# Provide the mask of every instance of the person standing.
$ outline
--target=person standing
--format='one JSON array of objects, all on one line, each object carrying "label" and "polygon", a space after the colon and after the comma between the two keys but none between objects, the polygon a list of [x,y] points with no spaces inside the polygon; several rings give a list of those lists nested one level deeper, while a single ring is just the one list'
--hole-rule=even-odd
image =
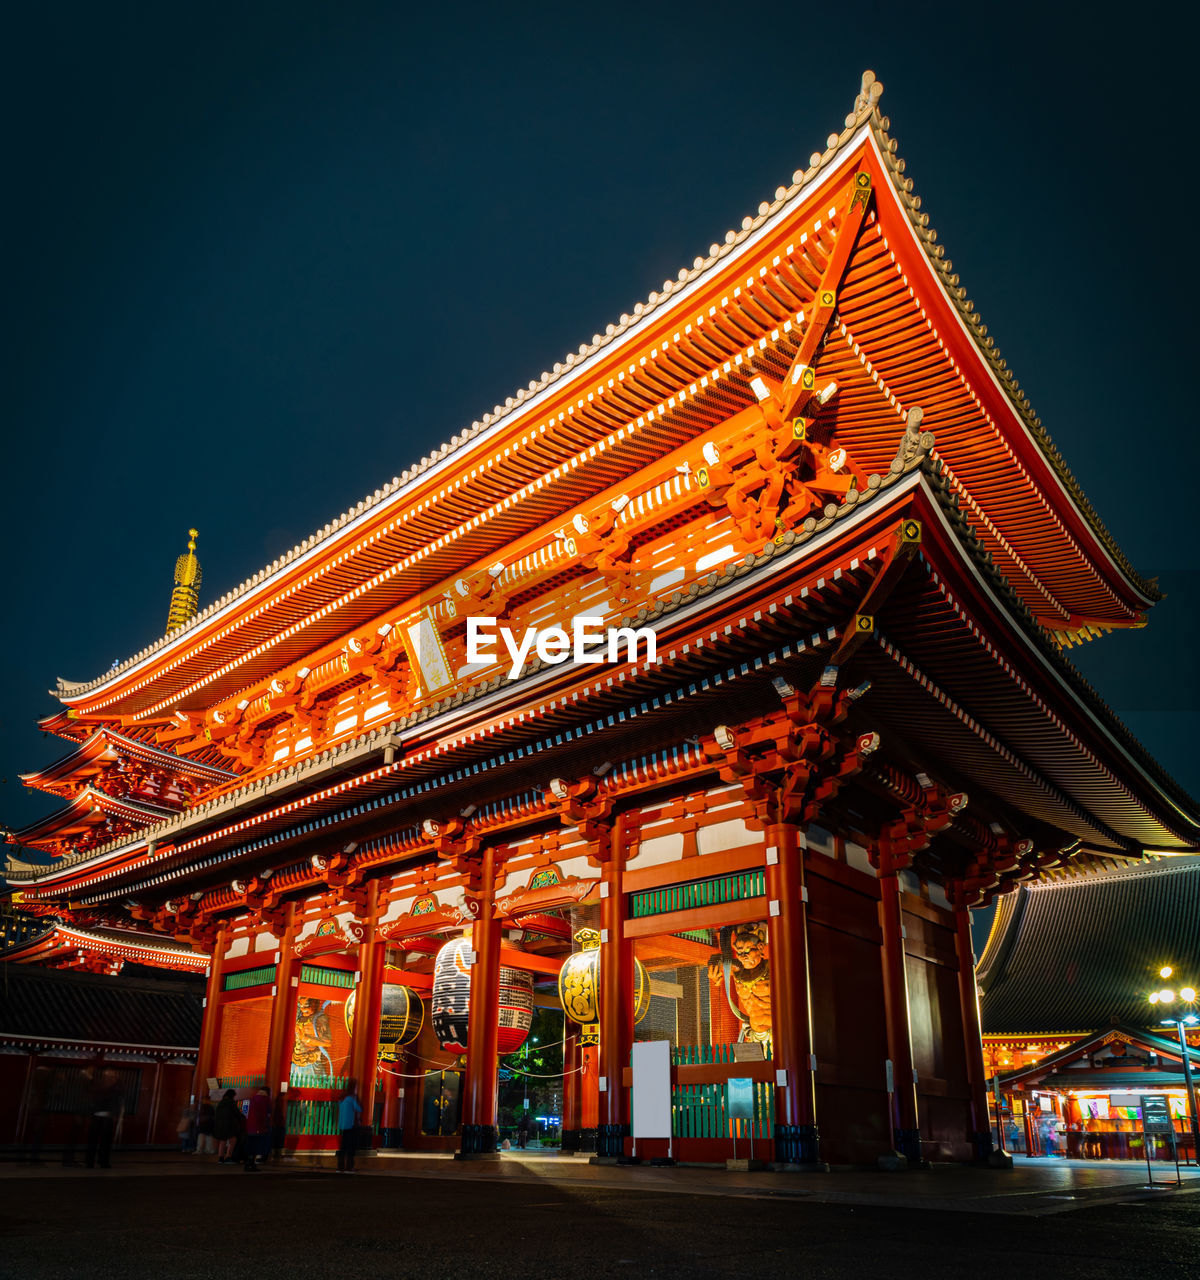
[{"label": "person standing", "polygon": [[183,1107],[177,1129],[177,1136],[180,1142],[181,1153],[187,1154],[194,1153],[197,1147],[196,1136],[196,1114],[194,1109],[190,1105]]},{"label": "person standing", "polygon": [[203,1098],[197,1108],[196,1119],[197,1151],[202,1155],[210,1155],[215,1153],[216,1147],[214,1135],[214,1108],[209,1098]]},{"label": "person standing", "polygon": [[354,1172],[354,1161],[357,1144],[357,1127],[363,1110],[356,1094],[357,1080],[349,1079],[339,1106],[339,1146],[337,1156],[337,1172]]},{"label": "person standing", "polygon": [[250,1100],[246,1120],[246,1131],[244,1145],[244,1171],[256,1171],[258,1159],[265,1160],[269,1154],[272,1117],[271,1111],[270,1090],[266,1085],[260,1087]]},{"label": "person standing", "polygon": [[225,1164],[232,1158],[239,1131],[240,1112],[237,1106],[235,1089],[226,1089],[214,1110],[213,1135],[217,1145],[218,1163]]},{"label": "person standing", "polygon": [[111,1154],[116,1126],[123,1109],[123,1093],[115,1072],[108,1070],[98,1076],[90,1090],[89,1107],[90,1112],[85,1161],[87,1168],[99,1167],[105,1169],[111,1168]]}]

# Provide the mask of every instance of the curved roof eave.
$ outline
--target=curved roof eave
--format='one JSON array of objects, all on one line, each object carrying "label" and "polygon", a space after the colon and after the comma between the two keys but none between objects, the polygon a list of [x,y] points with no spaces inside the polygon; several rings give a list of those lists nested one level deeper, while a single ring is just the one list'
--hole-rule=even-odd
[{"label": "curved roof eave", "polygon": [[597,361],[659,320],[663,307],[676,305],[714,272],[748,251],[763,234],[798,201],[811,197],[813,180],[825,180],[866,142],[873,149],[935,284],[948,303],[987,374],[1011,408],[1013,417],[1047,465],[1047,471],[1097,540],[1097,546],[1112,568],[1147,605],[1162,597],[1155,585],[1138,575],[1095,512],[1020,388],[940,249],[906,177],[889,132],[890,122],[875,106],[882,89],[869,72],[864,75],[863,88],[841,134],[830,135],[825,152],[812,154],[808,169],[794,173],[792,186],[778,189],[774,202],[760,204],[758,215],[744,217],[740,231],[731,231],[715,253],[699,259],[626,315],[545,374],[406,471],[197,614],[195,618],[91,681],[75,682],[60,679],[51,694],[66,705],[83,702],[134,675],[174,651],[186,651],[202,631],[250,606],[253,598],[268,595],[288,576],[329,555],[333,543],[360,532],[387,513],[403,506],[416,490],[444,472],[466,466],[472,453],[486,449],[505,428],[538,408],[542,400],[571,382],[584,379]]},{"label": "curved roof eave", "polygon": [[1076,707],[1128,769],[1128,776],[1142,776],[1153,786],[1165,808],[1200,836],[1200,805],[1160,766],[1093,688],[1048,637],[1000,571],[961,513],[955,512],[963,527],[955,529],[945,504],[930,484],[924,485],[933,511],[937,514],[950,541],[960,549],[962,566],[991,602],[998,616],[1010,618],[1014,634],[1021,639],[1031,658],[1071,697]]}]

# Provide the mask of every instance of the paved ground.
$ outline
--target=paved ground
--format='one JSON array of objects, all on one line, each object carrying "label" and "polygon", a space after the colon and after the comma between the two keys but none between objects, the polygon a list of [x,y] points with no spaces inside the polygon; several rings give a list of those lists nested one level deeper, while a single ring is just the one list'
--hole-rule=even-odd
[{"label": "paved ground", "polygon": [[600,1169],[580,1161],[521,1157],[467,1165],[430,1158],[377,1159],[353,1177],[287,1164],[252,1174],[187,1157],[122,1157],[110,1172],[0,1164],[0,1277],[198,1280],[241,1272],[260,1278],[352,1277],[411,1280],[528,1276],[534,1279],[644,1274],[659,1277],[777,1276],[782,1270],[813,1280],[875,1272],[924,1280],[963,1276],[1095,1280],[1096,1275],[1152,1274],[1159,1280],[1200,1276],[1200,1176],[1194,1170],[1180,1191],[1146,1191],[1144,1166],[1025,1162],[1010,1174],[947,1168],[907,1174],[727,1175],[715,1170]]}]

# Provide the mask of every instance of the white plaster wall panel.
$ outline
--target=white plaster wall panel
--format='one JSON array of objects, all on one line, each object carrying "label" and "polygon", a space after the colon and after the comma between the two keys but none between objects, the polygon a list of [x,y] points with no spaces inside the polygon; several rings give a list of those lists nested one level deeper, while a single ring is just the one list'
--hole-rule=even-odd
[{"label": "white plaster wall panel", "polygon": [[807,848],[816,853],[831,858],[836,858],[836,848],[834,835],[824,829],[811,824],[805,832]]},{"label": "white plaster wall panel", "polygon": [[705,854],[752,846],[762,846],[765,842],[762,833],[752,831],[742,819],[733,819],[700,828],[697,833],[697,845],[700,853]]},{"label": "white plaster wall panel", "polygon": [[929,901],[934,905],[947,910],[952,910],[951,905],[944,890],[943,886],[935,882],[930,882],[927,887],[928,891]]},{"label": "white plaster wall panel", "polygon": [[[598,877],[601,869],[589,863],[586,854],[569,858],[557,864],[557,868],[563,880],[568,880],[572,878],[587,879],[593,879]],[[527,877],[524,883],[528,883]]]},{"label": "white plaster wall panel", "polygon": [[642,869],[681,859],[683,851],[683,835],[677,832],[642,840],[639,844],[637,854],[626,862],[626,869]]},{"label": "white plaster wall panel", "polygon": [[846,860],[848,865],[873,877],[876,875],[875,869],[872,865],[866,850],[861,846],[847,840],[846,847]]}]

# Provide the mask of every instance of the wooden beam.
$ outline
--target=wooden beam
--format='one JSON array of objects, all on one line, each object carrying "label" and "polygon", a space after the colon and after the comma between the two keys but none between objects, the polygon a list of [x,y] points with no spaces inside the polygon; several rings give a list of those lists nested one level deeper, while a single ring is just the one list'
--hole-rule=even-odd
[{"label": "wooden beam", "polygon": [[765,919],[768,912],[768,899],[763,896],[726,903],[628,920],[624,927],[624,937],[629,938],[649,937],[658,934],[683,932],[691,929],[710,928]]},{"label": "wooden beam", "polygon": [[806,373],[836,311],[837,291],[869,205],[872,187],[870,175],[861,169],[855,175],[846,210],[842,217],[831,255],[822,274],[803,338],[785,378],[780,408],[783,419],[790,418],[815,391],[814,381]]}]

